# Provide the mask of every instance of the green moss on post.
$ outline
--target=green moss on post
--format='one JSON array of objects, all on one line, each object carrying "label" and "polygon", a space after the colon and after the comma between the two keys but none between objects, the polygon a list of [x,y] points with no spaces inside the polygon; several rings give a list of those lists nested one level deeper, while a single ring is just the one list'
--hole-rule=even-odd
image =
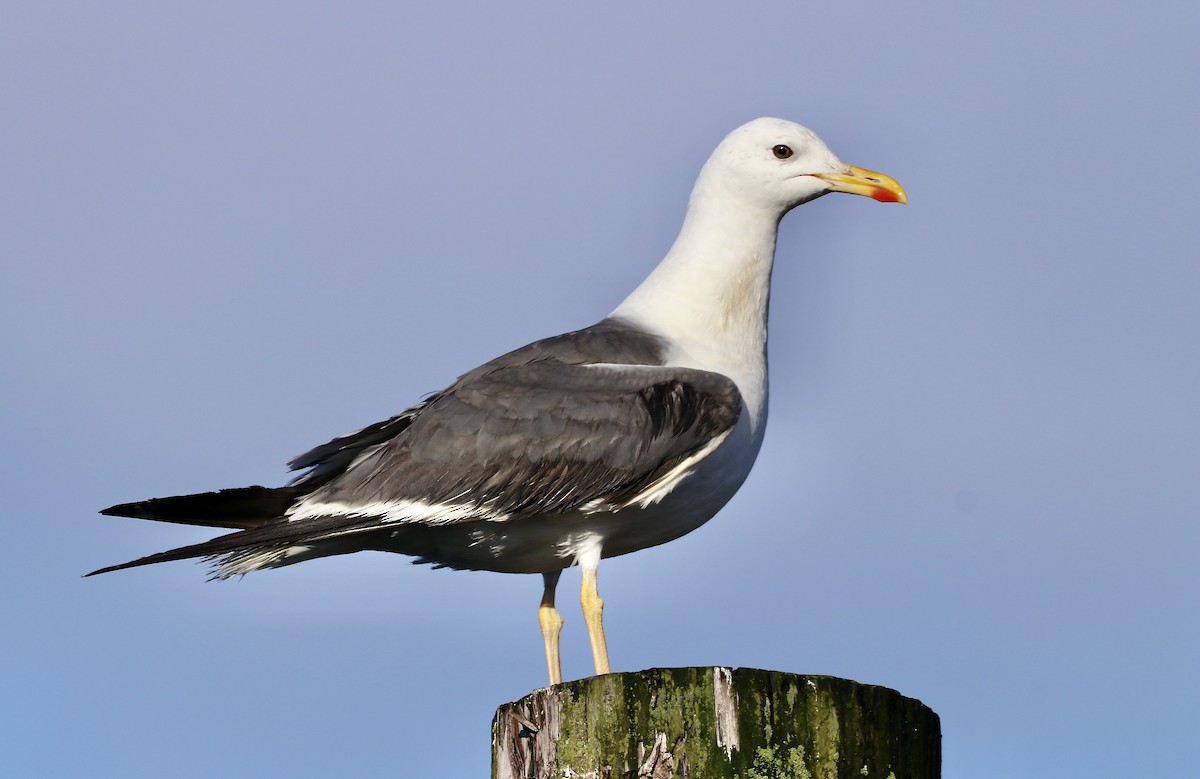
[{"label": "green moss on post", "polygon": [[939,718],[929,707],[889,689],[831,677],[807,676],[759,670],[703,667],[653,670],[595,677],[545,688],[498,709],[493,724],[493,779],[558,779],[568,777],[739,779],[939,779],[941,747]]}]

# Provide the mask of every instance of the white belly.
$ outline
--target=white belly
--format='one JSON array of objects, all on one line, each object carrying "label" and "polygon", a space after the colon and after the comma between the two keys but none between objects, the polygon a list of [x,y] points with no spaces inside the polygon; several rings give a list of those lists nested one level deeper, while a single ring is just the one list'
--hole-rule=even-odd
[{"label": "white belly", "polygon": [[762,435],[751,431],[751,426],[744,413],[729,436],[719,447],[693,467],[660,502],[641,508],[630,508],[604,516],[596,516],[597,531],[602,537],[602,557],[611,557],[668,542],[694,530],[713,517],[732,497],[747,478],[761,445]]}]

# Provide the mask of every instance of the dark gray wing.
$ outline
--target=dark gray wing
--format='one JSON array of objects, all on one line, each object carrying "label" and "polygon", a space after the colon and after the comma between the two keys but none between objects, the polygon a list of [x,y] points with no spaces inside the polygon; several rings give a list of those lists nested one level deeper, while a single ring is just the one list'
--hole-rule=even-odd
[{"label": "dark gray wing", "polygon": [[466,377],[431,400],[400,435],[361,454],[346,471],[312,493],[298,505],[289,522],[296,531],[310,520],[328,531],[332,516],[342,517],[342,530],[352,532],[392,522],[412,521],[439,524],[476,519],[512,519],[602,504],[619,505],[630,500],[736,424],[742,400],[734,382],[723,375],[685,368],[629,365],[574,365],[548,359]]},{"label": "dark gray wing", "polygon": [[[471,382],[499,370],[549,360],[575,365],[600,362],[639,365],[660,365],[665,347],[662,339],[631,326],[618,319],[608,318],[592,326],[534,342],[488,362],[463,375],[456,381],[456,386]],[[440,396],[435,393],[422,402],[389,419],[340,437],[297,456],[288,463],[290,470],[307,470],[293,481],[295,485],[315,488],[343,474],[351,463],[365,451],[402,434],[424,408]]]},{"label": "dark gray wing", "polygon": [[[501,517],[511,519],[587,506],[628,502],[734,427],[742,401],[734,382],[720,374],[661,366],[665,345],[660,338],[610,318],[592,327],[539,341],[478,367],[440,393],[394,417],[320,446],[292,460],[292,469],[310,469],[286,489],[253,488],[116,506],[105,512],[244,529],[211,540],[102,569],[96,573],[192,557],[223,559],[215,576],[228,576],[257,567],[279,565],[288,547],[384,527],[392,522],[415,521],[435,524]],[[270,505],[246,519],[245,497],[270,492]]]},{"label": "dark gray wing", "polygon": [[329,481],[345,471],[353,461],[365,450],[383,443],[402,433],[429,402],[424,401],[383,422],[376,423],[360,430],[341,436],[299,455],[288,462],[289,470],[308,470],[293,480],[292,485],[317,487]]}]

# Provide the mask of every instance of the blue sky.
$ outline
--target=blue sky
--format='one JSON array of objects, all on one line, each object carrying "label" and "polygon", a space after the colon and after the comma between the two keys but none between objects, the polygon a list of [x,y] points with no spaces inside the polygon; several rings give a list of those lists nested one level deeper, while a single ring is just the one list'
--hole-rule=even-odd
[{"label": "blue sky", "polygon": [[[842,676],[899,689],[942,715],[946,777],[1185,776],[1199,730],[1200,584],[1200,265],[1197,261],[1197,6],[1094,3],[741,5],[662,3],[584,9],[518,2],[485,9],[360,3],[10,4],[0,15],[3,182],[0,192],[1,483],[7,541],[0,574],[7,624],[0,647],[1,772],[16,776],[479,776],[487,774],[492,710],[544,683],[535,577],[434,571],[379,554],[324,560],[211,585],[202,567],[185,562],[84,580],[82,572],[209,536],[204,530],[96,516],[104,505],[147,497],[285,480],[283,462],[312,445],[394,413],[500,351],[601,318],[650,270],[674,237],[695,172],[724,133],[754,116],[777,115],[809,125],[846,161],[896,176],[912,198],[907,209],[835,195],[798,209],[782,223],[771,311],[772,418],[755,473],[719,517],[679,542],[604,563],[599,577],[614,668],[723,664]],[[562,583],[565,676],[591,673],[572,571]]]}]

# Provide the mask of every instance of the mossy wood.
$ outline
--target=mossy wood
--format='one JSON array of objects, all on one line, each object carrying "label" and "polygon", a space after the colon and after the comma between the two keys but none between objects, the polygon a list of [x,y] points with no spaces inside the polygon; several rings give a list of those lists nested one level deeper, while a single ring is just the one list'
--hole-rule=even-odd
[{"label": "mossy wood", "polygon": [[595,677],[545,688],[498,709],[493,724],[493,779],[558,779],[562,777],[738,779],[828,779],[834,777],[878,779],[936,779],[940,778],[941,740],[939,719],[931,709],[890,689],[825,676],[807,676],[759,670],[704,667],[652,670]]}]

